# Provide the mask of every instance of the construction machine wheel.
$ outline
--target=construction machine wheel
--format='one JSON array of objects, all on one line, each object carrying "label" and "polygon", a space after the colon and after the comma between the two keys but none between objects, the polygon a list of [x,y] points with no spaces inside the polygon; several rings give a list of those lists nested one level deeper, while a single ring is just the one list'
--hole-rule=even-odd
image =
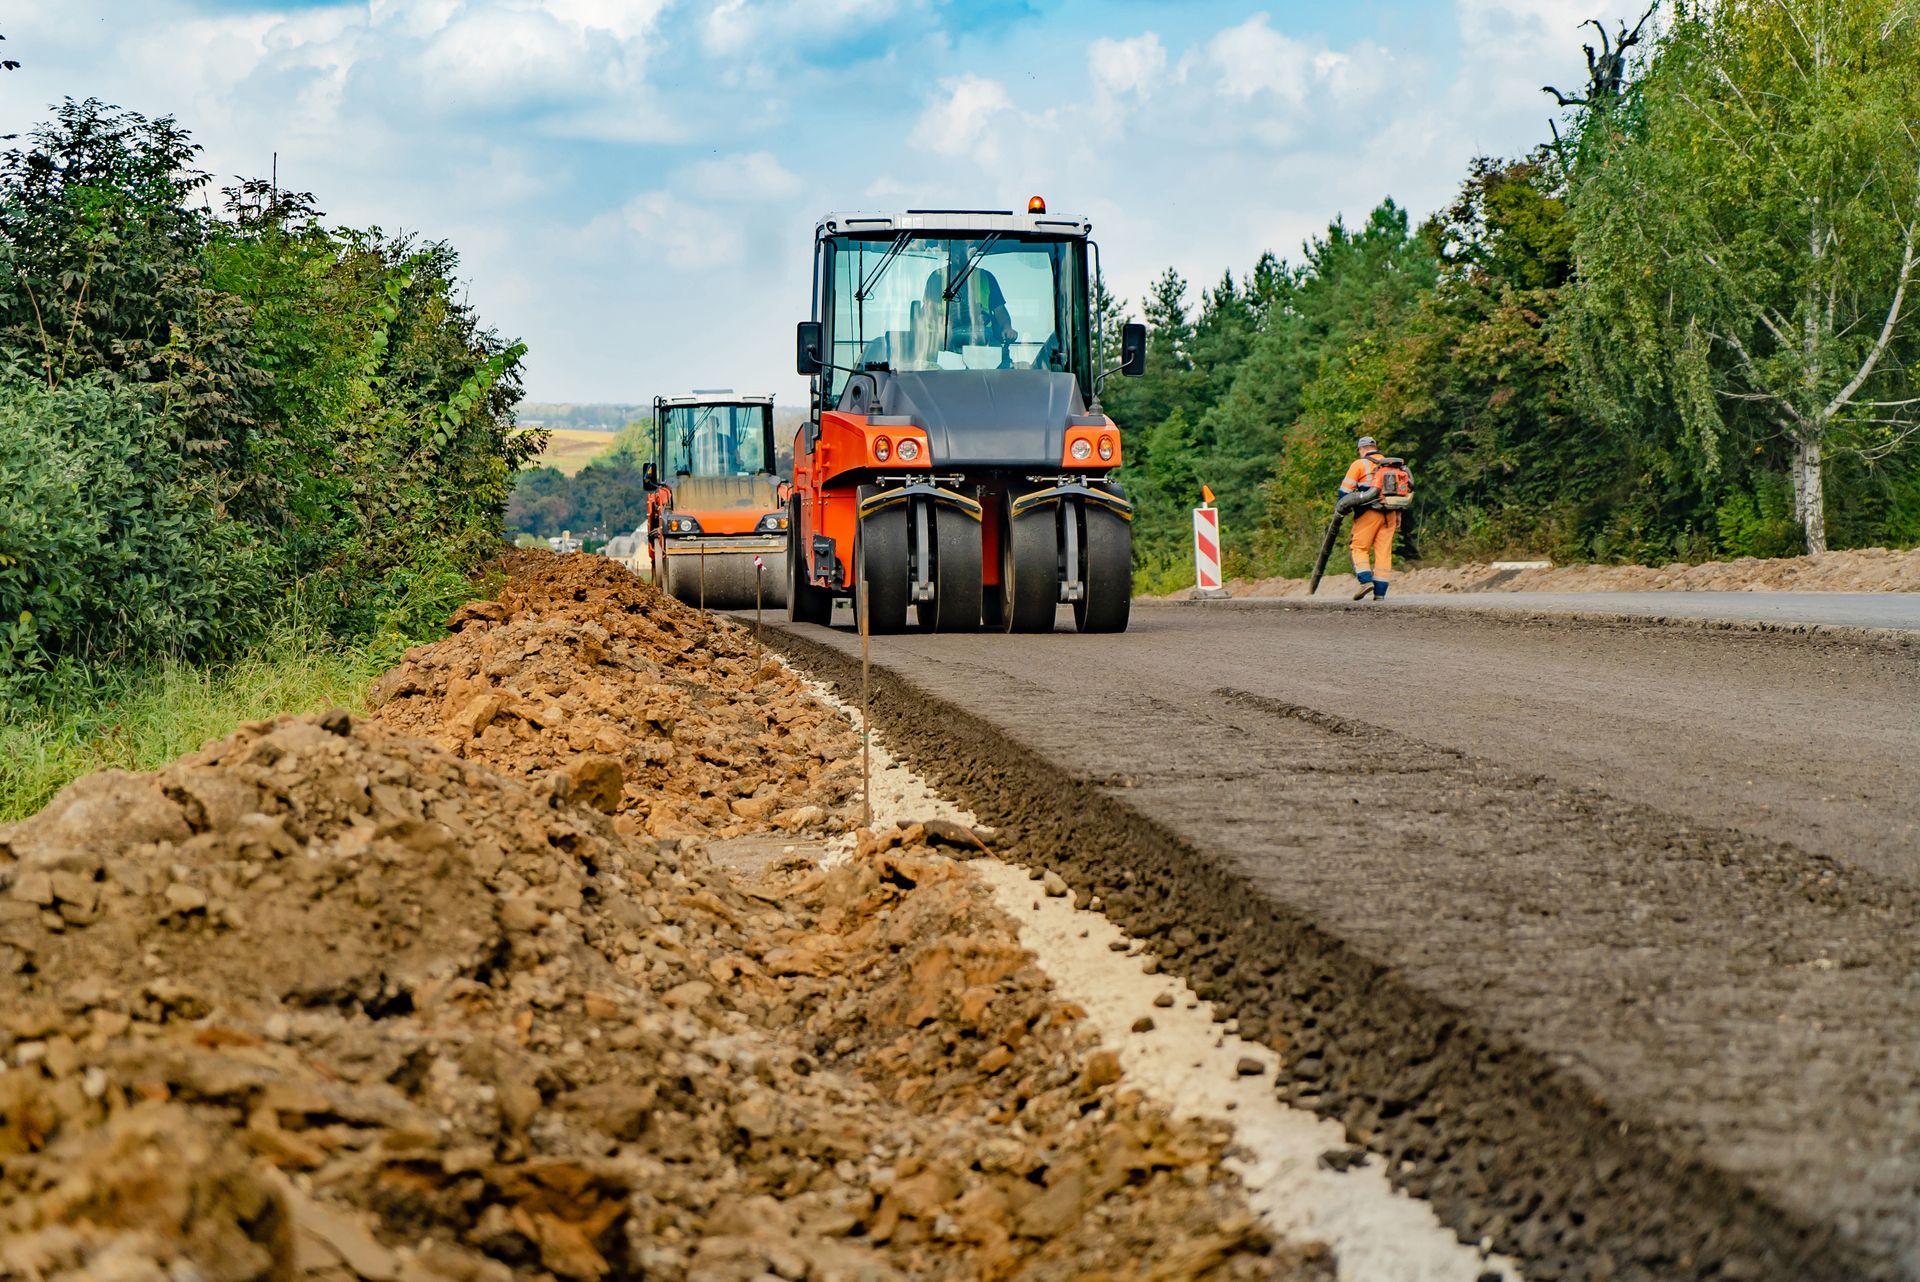
[{"label": "construction machine wheel", "polygon": [[666,593],[685,604],[698,607],[712,603],[703,598],[699,558],[686,556],[663,557],[660,585]]},{"label": "construction machine wheel", "polygon": [[946,632],[975,630],[980,628],[983,606],[981,523],[956,511],[927,504],[932,534],[934,600],[916,603],[917,620],[921,630]]},{"label": "construction machine wheel", "polygon": [[666,558],[666,591],[681,601],[713,611],[754,609],[756,601],[756,584],[762,591],[762,607],[777,607],[782,603],[783,569],[776,558],[770,583],[752,564],[756,553],[736,550],[710,550],[703,555],[693,552]]},{"label": "construction machine wheel", "polygon": [[808,555],[799,520],[799,505],[796,499],[789,507],[790,544],[787,556],[788,568],[787,610],[789,622],[827,625],[831,622],[832,594],[812,584],[809,577]]},{"label": "construction machine wheel", "polygon": [[1126,630],[1130,613],[1132,572],[1131,549],[1131,524],[1118,515],[1081,502],[1082,522],[1080,578],[1084,588],[1081,599],[1072,603],[1076,627],[1079,632],[1118,632]]},{"label": "construction machine wheel", "polygon": [[1059,563],[1056,506],[1050,505],[1018,518],[1008,518],[1002,537],[1001,589],[1003,597],[1000,624],[1005,632],[1047,632],[1053,629],[1059,594]]},{"label": "construction machine wheel", "polygon": [[701,604],[697,570],[697,566],[688,563],[688,557],[667,557],[663,552],[659,561],[658,585],[664,593],[686,604],[697,606]]},{"label": "construction machine wheel", "polygon": [[904,631],[911,588],[908,549],[908,509],[903,504],[861,518],[859,527],[860,555],[864,562],[865,592],[868,631],[873,635],[895,634]]}]

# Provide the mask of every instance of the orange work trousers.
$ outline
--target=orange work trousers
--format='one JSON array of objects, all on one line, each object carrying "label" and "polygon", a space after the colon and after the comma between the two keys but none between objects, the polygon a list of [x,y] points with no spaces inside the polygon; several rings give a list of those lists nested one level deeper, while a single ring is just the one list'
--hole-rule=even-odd
[{"label": "orange work trousers", "polygon": [[1377,580],[1388,580],[1392,569],[1392,546],[1399,522],[1399,512],[1365,508],[1355,516],[1350,543],[1354,570],[1358,572],[1372,570]]}]

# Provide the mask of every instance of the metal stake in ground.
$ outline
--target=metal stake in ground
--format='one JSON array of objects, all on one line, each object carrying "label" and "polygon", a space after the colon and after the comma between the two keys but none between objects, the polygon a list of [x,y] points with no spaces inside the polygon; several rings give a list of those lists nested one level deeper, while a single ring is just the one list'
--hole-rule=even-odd
[{"label": "metal stake in ground", "polygon": [[699,607],[703,612],[705,608],[705,549],[703,543],[699,548],[698,572],[699,580]]},{"label": "metal stake in ground", "polygon": [[760,643],[761,639],[762,615],[762,594],[764,562],[762,556],[756,555],[753,562],[756,574],[756,613],[755,636],[756,644]]},{"label": "metal stake in ground", "polygon": [[865,572],[865,543],[863,539],[858,541],[856,549],[856,590],[857,621],[861,636],[862,682],[862,718],[861,725],[863,792],[863,828],[872,828],[871,794],[870,717],[870,631],[868,590]]}]

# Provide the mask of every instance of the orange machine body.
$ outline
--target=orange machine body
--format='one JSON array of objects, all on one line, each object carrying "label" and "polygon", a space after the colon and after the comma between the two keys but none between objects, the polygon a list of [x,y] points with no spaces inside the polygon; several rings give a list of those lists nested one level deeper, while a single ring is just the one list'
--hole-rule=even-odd
[{"label": "orange machine body", "polygon": [[[935,469],[926,431],[909,425],[873,425],[867,415],[827,411],[822,414],[816,444],[808,450],[805,426],[795,435],[793,499],[798,511],[799,529],[831,539],[836,548],[853,548],[859,519],[860,487],[883,475],[932,474]],[[1119,429],[1109,417],[1102,426],[1069,427],[1058,466],[1064,471],[1100,476],[1122,465],[1123,453]],[[1006,515],[1006,491],[990,487],[981,492],[982,582],[991,587],[1000,585],[1001,550],[999,542]],[[816,566],[811,580],[820,587],[851,591],[856,567],[837,555],[832,565]],[[900,459],[900,442],[914,441],[919,455],[911,463]],[[1087,459],[1074,458],[1075,441],[1089,444]],[[876,457],[876,444],[885,441],[886,457]]]}]

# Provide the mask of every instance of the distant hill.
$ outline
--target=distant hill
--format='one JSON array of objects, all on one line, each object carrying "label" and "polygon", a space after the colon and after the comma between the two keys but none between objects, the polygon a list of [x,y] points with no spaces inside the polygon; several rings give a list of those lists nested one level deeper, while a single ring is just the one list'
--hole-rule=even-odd
[{"label": "distant hill", "polygon": [[633,421],[651,417],[651,401],[639,403],[557,403],[522,401],[517,410],[518,422],[523,426],[606,432],[611,433]]}]

